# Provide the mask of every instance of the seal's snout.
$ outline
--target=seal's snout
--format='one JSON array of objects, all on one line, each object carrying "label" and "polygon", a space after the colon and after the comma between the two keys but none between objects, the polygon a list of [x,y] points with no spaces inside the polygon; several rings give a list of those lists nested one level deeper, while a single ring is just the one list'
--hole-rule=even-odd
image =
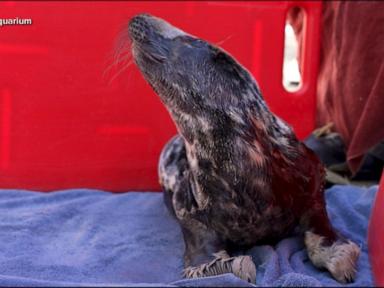
[{"label": "seal's snout", "polygon": [[178,36],[181,36],[186,34],[185,32],[173,26],[167,22],[160,18],[151,15],[149,14],[143,13],[135,16],[130,20],[129,25],[129,35],[132,41],[140,43],[144,42],[148,40],[153,40],[157,37],[164,39],[173,39]]},{"label": "seal's snout", "polygon": [[139,14],[131,19],[129,23],[129,35],[132,41],[142,43],[140,42],[144,42],[147,39],[150,29],[147,18],[150,17],[148,14]]}]

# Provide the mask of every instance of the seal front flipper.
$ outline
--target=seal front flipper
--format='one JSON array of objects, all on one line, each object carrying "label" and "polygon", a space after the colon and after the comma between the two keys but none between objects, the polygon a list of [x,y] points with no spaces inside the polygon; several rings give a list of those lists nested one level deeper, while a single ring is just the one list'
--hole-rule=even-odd
[{"label": "seal front flipper", "polygon": [[[360,253],[360,247],[356,244],[340,235],[332,226],[329,218],[327,214],[326,205],[324,195],[325,171],[317,158],[312,160],[312,163],[316,164],[307,169],[309,175],[314,174],[319,174],[319,177],[310,177],[307,186],[305,193],[310,193],[304,202],[302,202],[302,207],[306,207],[301,211],[300,220],[300,224],[301,230],[304,234],[304,242],[307,249],[309,259],[316,267],[327,269],[336,280],[341,283],[345,283],[352,282],[356,276],[356,269],[357,263]],[[306,158],[310,160],[314,153],[303,145],[302,148],[305,152]],[[298,199],[296,203],[300,203]]]},{"label": "seal front flipper", "polygon": [[256,269],[254,264],[250,256],[244,256],[230,257],[225,250],[225,242],[212,229],[208,229],[199,219],[199,215],[198,206],[194,197],[190,183],[190,173],[184,141],[180,136],[175,136],[165,146],[161,154],[159,164],[159,172],[160,182],[164,191],[164,200],[167,207],[180,223],[184,238],[185,244],[184,265],[185,263],[184,277],[193,278],[212,276],[225,273],[232,273],[244,280],[255,283]]},{"label": "seal front flipper", "polygon": [[239,278],[254,284],[256,280],[256,268],[250,256],[243,256],[230,257],[225,249],[225,244],[214,231],[207,229],[204,224],[193,219],[189,219],[185,224],[181,223],[185,244],[185,253],[184,258],[185,268],[182,275],[187,278],[195,278],[213,276],[228,273],[232,273]]},{"label": "seal front flipper", "polygon": [[[309,205],[308,212],[303,214],[301,221],[301,225],[305,232],[304,243],[307,248],[308,256],[315,267],[327,269],[335,279],[341,283],[345,283],[352,282],[356,276],[357,271],[356,269],[357,263],[360,253],[360,246],[345,238],[333,229],[330,222],[325,209],[325,203],[323,204],[324,199],[318,199],[316,202]],[[320,202],[322,205],[316,204]]]}]

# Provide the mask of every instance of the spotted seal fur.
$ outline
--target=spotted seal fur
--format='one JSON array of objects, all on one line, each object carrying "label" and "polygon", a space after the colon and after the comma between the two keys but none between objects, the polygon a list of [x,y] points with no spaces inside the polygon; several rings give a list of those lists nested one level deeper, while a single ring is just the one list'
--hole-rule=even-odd
[{"label": "spotted seal fur", "polygon": [[145,79],[152,87],[168,110],[177,127],[178,135],[171,139],[161,153],[159,165],[160,182],[164,190],[165,203],[180,223],[185,243],[185,277],[201,277],[231,272],[249,282],[255,282],[256,269],[250,256],[233,256],[233,253],[259,243],[272,243],[295,232],[303,233],[309,258],[315,266],[328,269],[334,278],[341,282],[348,282],[354,280],[360,248],[354,243],[342,237],[332,227],[326,213],[324,197],[324,169],[315,154],[297,139],[291,127],[270,111],[262,96],[259,86],[249,72],[224,50],[177,28],[162,19],[146,14],[141,14],[130,19],[128,31],[132,44],[132,54],[135,62]]}]

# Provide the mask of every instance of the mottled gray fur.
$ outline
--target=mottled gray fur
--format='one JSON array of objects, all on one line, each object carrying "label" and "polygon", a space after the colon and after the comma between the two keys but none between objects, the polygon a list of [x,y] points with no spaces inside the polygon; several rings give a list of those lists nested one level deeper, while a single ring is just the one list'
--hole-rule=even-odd
[{"label": "mottled gray fur", "polygon": [[[321,241],[314,237],[306,237],[310,258],[317,266],[326,268],[341,282],[352,280],[355,274],[355,264],[359,250],[356,244],[339,239],[330,224],[326,214],[323,192],[324,170],[316,156],[298,140],[289,126],[270,111],[263,98],[256,82],[248,71],[222,49],[178,29],[161,19],[143,13],[130,20],[129,33],[132,42],[132,53],[135,61],[147,82],[152,86],[168,110],[176,125],[179,133],[166,146],[161,155],[159,165],[159,175],[168,208],[177,218],[183,231],[186,248],[185,255],[186,277],[192,277],[231,272],[248,281],[254,282],[255,266],[242,258],[218,256],[219,250],[229,254],[259,243],[271,243],[291,234],[299,226],[299,233],[310,231],[321,237]],[[336,259],[350,263],[350,266],[331,265]]]}]

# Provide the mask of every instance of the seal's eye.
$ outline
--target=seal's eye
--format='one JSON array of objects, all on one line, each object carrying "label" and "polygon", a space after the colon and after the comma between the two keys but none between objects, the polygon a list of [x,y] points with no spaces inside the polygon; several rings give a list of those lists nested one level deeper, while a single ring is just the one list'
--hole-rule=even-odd
[{"label": "seal's eye", "polygon": [[219,52],[215,53],[213,59],[218,62],[225,62],[227,59],[227,55],[221,51],[217,51]]},{"label": "seal's eye", "polygon": [[226,53],[220,49],[214,48],[212,52],[212,60],[216,63],[223,65],[237,67],[238,65],[234,59]]},{"label": "seal's eye", "polygon": [[228,73],[227,75],[231,77],[243,77],[242,75],[244,74],[242,69],[240,65],[229,55],[224,51],[216,47],[212,47],[211,54],[211,60],[217,69],[221,70],[220,71]]}]

